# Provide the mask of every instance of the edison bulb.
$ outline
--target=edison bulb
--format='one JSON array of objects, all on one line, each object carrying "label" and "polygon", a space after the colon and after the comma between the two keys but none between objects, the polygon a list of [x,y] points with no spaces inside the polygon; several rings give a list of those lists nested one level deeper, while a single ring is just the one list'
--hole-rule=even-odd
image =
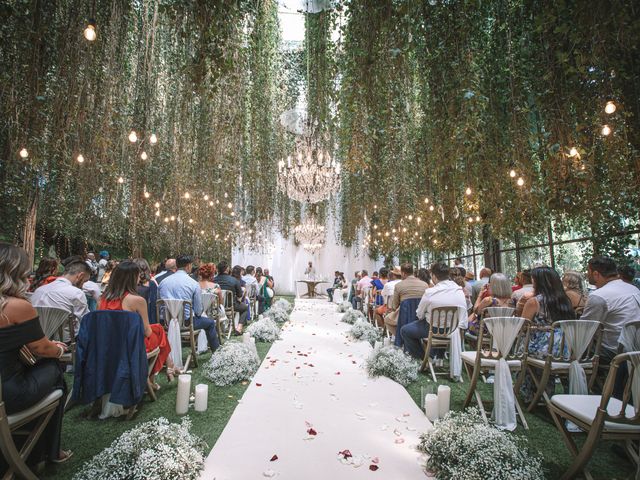
[{"label": "edison bulb", "polygon": [[432,211],[434,210],[434,206],[432,205],[430,205],[429,210]]},{"label": "edison bulb", "polygon": [[209,196],[205,194],[203,198],[206,202],[207,201],[209,200]]},{"label": "edison bulb", "polygon": [[613,101],[608,101],[605,106],[605,112],[608,114],[613,114],[616,110],[617,107]]},{"label": "edison bulb", "polygon": [[213,206],[214,204],[214,202],[213,201],[209,201],[209,206]]},{"label": "edison bulb", "polygon": [[157,202],[154,204],[155,208],[159,208],[160,207],[160,203],[158,202]]},{"label": "edison bulb", "polygon": [[227,205],[227,206],[230,210],[233,206],[231,202],[230,201]]},{"label": "edison bulb", "polygon": [[150,138],[149,139],[150,144],[154,145],[156,144],[158,140],[156,134],[151,134]]},{"label": "edison bulb", "polygon": [[164,222],[169,222],[169,218],[167,217],[165,217],[164,220]]},{"label": "edison bulb", "polygon": [[511,178],[515,178],[516,176],[516,171],[513,169],[511,169],[509,173],[509,174]]},{"label": "edison bulb", "polygon": [[238,221],[236,221],[235,224],[236,227],[239,227],[240,226],[240,222]]},{"label": "edison bulb", "polygon": [[189,223],[192,224],[193,223],[193,219],[189,219]]},{"label": "edison bulb", "polygon": [[517,181],[517,185],[521,187],[522,186],[524,185],[524,179],[521,177],[519,177]]},{"label": "edison bulb", "polygon": [[22,158],[26,158],[30,155],[29,154],[26,148],[22,148],[19,153],[20,157]]},{"label": "edison bulb", "polygon": [[427,204],[429,203],[429,199],[427,198],[425,198],[424,203]]},{"label": "edison bulb", "polygon": [[176,217],[172,215],[170,218],[171,221],[175,221],[175,219]]},{"label": "edison bulb", "polygon": [[144,192],[144,197],[148,199],[150,197],[150,193],[147,191]]},{"label": "edison bulb", "polygon": [[480,222],[481,218],[480,216],[476,216],[475,218],[476,222]]},{"label": "edison bulb", "polygon": [[472,223],[473,221],[473,217],[469,217],[468,220],[469,223]]},{"label": "edison bulb", "polygon": [[77,162],[79,163],[83,163],[85,160],[82,154],[79,154],[77,157]]},{"label": "edison bulb", "polygon": [[122,176],[118,178],[118,183],[122,184],[124,183],[124,179]]},{"label": "edison bulb", "polygon": [[133,143],[137,142],[138,138],[136,132],[133,130],[132,130],[129,135],[128,138],[131,143]]},{"label": "edison bulb", "polygon": [[142,160],[147,160],[148,158],[147,152],[143,151],[140,156]]},{"label": "edison bulb", "polygon": [[204,235],[205,232],[203,231],[205,230],[201,230],[200,233],[202,235]]},{"label": "edison bulb", "polygon": [[160,216],[160,212],[158,211],[156,211],[155,214],[156,217],[159,217]]},{"label": "edison bulb", "polygon": [[96,40],[97,36],[95,28],[95,26],[91,23],[87,25],[87,26],[84,30],[84,36],[86,40],[91,41],[91,42]]},{"label": "edison bulb", "polygon": [[611,131],[611,129],[608,125],[604,125],[602,128],[601,132],[603,136],[607,136],[610,135]]},{"label": "edison bulb", "polygon": [[571,147],[570,152],[569,150],[569,155],[573,157],[577,156],[578,155],[578,151],[576,147]]},{"label": "edison bulb", "polygon": [[185,192],[184,197],[185,199],[189,199],[190,198],[190,194],[189,192]]},{"label": "edison bulb", "polygon": [[472,191],[470,187],[467,187],[465,191],[466,195],[471,195]]}]

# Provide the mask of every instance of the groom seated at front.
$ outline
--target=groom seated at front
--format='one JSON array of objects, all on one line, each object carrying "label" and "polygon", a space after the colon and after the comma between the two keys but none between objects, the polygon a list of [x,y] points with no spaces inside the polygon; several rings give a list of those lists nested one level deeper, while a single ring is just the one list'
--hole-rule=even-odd
[{"label": "groom seated at front", "polygon": [[450,268],[445,263],[437,263],[432,265],[431,270],[432,277],[436,285],[425,290],[416,312],[417,320],[403,326],[400,331],[406,351],[412,356],[418,359],[423,359],[425,354],[421,339],[429,337],[429,329],[431,312],[434,308],[444,306],[457,306],[466,312],[466,301],[463,288],[450,279]]},{"label": "groom seated at front", "polygon": [[[201,294],[201,289],[199,283],[190,276],[192,269],[193,259],[187,255],[181,255],[176,258],[176,263],[177,271],[173,274],[163,279],[158,288],[159,292],[159,297],[164,300],[169,300],[173,299],[187,301],[191,302],[193,309],[193,326],[194,330],[205,330],[209,346],[214,352],[220,345],[217,334],[215,320],[206,317],[202,317],[203,309]],[[189,316],[189,311],[185,308],[185,317]]]}]

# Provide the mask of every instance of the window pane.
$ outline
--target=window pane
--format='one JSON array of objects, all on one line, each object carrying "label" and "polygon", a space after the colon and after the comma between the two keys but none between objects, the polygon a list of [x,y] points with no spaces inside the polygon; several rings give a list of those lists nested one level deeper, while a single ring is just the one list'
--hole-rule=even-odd
[{"label": "window pane", "polygon": [[538,248],[523,249],[520,254],[521,258],[521,267],[525,269],[543,265],[550,266],[551,262],[549,248],[547,247],[536,247]]},{"label": "window pane", "polygon": [[562,272],[569,270],[575,270],[581,272],[586,272],[586,264],[590,257],[593,247],[592,242],[587,240],[588,241],[570,243],[558,245],[554,245],[554,252],[557,271]]}]

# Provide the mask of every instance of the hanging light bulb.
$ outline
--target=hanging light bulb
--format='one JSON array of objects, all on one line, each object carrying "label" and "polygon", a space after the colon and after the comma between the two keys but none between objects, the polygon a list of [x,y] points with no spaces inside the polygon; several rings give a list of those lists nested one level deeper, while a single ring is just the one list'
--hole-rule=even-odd
[{"label": "hanging light bulb", "polygon": [[209,201],[209,206],[213,206],[214,204],[214,202],[213,201]]},{"label": "hanging light bulb", "polygon": [[144,192],[144,196],[146,199],[150,198],[150,193],[147,191]]},{"label": "hanging light bulb", "polygon": [[91,20],[90,20],[83,32],[85,39],[91,42],[95,41],[97,37],[95,23],[95,21]]},{"label": "hanging light bulb", "polygon": [[120,176],[117,181],[119,182],[117,183],[123,184],[124,182],[124,178],[121,176]]},{"label": "hanging light bulb", "polygon": [[190,194],[189,192],[185,192],[184,197],[185,199],[189,199],[190,198]]},{"label": "hanging light bulb", "polygon": [[154,145],[156,144],[158,140],[156,134],[151,134],[150,138],[149,139],[150,144]]},{"label": "hanging light bulb", "polygon": [[235,224],[236,227],[239,227],[240,226],[240,222],[238,221],[236,221]]},{"label": "hanging light bulb", "polygon": [[147,152],[143,151],[140,156],[142,160],[147,160],[148,158]]},{"label": "hanging light bulb", "polygon": [[205,232],[203,231],[205,230],[201,230],[200,233],[202,235],[204,235]]},{"label": "hanging light bulb", "polygon": [[608,101],[605,106],[605,112],[608,114],[613,114],[616,110],[617,107],[613,101]]},{"label": "hanging light bulb", "polygon": [[19,153],[20,157],[23,158],[23,159],[28,157],[29,155],[29,154],[26,148],[22,148]]},{"label": "hanging light bulb", "polygon": [[427,198],[425,198],[424,203],[427,204],[429,203],[429,199]]},{"label": "hanging light bulb", "polygon": [[156,217],[159,217],[160,216],[160,212],[158,211],[156,211],[155,214]]},{"label": "hanging light bulb", "polygon": [[209,197],[206,193],[203,198],[206,202],[207,201],[209,200]]},{"label": "hanging light bulb", "polygon": [[468,220],[469,223],[472,223],[474,221],[473,218],[474,217],[469,217]]},{"label": "hanging light bulb", "polygon": [[79,154],[77,157],[77,162],[79,163],[83,163],[85,160],[82,154]]},{"label": "hanging light bulb", "polygon": [[189,219],[189,223],[192,224],[193,223],[193,219]]},{"label": "hanging light bulb", "polygon": [[515,178],[516,176],[516,171],[513,169],[511,169],[509,173],[509,175],[511,178]]},{"label": "hanging light bulb", "polygon": [[167,217],[166,217],[163,219],[165,220],[163,221],[168,223],[169,222],[169,218]]},{"label": "hanging light bulb", "polygon": [[470,187],[467,187],[465,191],[466,196],[467,195],[471,195],[472,191]]},{"label": "hanging light bulb", "polygon": [[172,215],[170,218],[171,221],[175,221],[176,217]]},{"label": "hanging light bulb", "polygon": [[160,207],[160,203],[158,202],[157,202],[154,204],[155,208],[159,208]]},{"label": "hanging light bulb", "polygon": [[230,201],[227,205],[227,206],[230,210],[233,206],[231,202]]},{"label": "hanging light bulb", "polygon": [[601,132],[603,136],[607,136],[610,135],[611,131],[611,129],[608,125],[604,125],[602,128]]},{"label": "hanging light bulb", "polygon": [[579,155],[579,153],[576,147],[571,147],[569,153],[569,154],[571,157],[575,157]]},{"label": "hanging light bulb", "polygon": [[481,218],[480,216],[476,216],[475,218],[476,222],[480,222]]},{"label": "hanging light bulb", "polygon": [[521,177],[519,177],[517,181],[517,185],[521,187],[522,186],[524,185],[524,179]]},{"label": "hanging light bulb", "polygon": [[434,210],[434,206],[432,205],[430,205],[429,210],[432,211]]},{"label": "hanging light bulb", "polygon": [[129,135],[128,138],[131,143],[133,143],[137,142],[138,138],[136,132],[133,130],[132,130]]}]

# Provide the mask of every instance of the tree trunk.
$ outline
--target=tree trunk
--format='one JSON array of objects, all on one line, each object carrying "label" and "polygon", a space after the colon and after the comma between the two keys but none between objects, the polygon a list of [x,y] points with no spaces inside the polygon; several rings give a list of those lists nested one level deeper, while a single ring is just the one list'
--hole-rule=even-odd
[{"label": "tree trunk", "polygon": [[39,191],[37,188],[32,198],[27,214],[25,218],[23,234],[23,247],[26,251],[29,259],[30,265],[34,266],[35,256],[35,245],[36,235],[37,215],[39,195]]}]

